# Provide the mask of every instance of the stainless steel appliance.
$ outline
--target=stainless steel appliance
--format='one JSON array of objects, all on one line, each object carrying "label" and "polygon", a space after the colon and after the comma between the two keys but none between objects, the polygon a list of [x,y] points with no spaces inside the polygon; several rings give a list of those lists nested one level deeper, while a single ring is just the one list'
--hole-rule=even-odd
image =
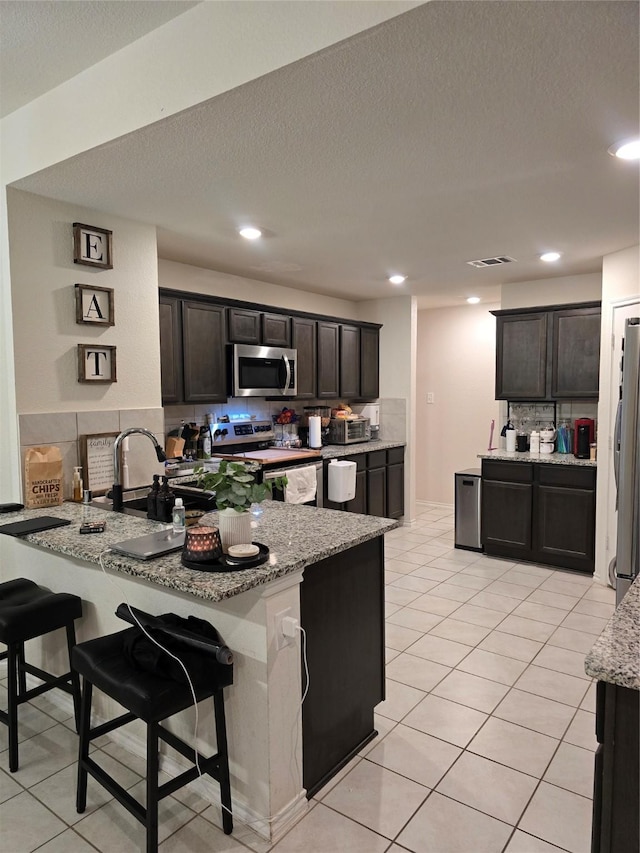
[{"label": "stainless steel appliance", "polygon": [[233,348],[232,359],[232,380],[231,395],[235,397],[262,396],[295,396],[297,392],[296,376],[297,360],[297,353],[295,349],[235,344]]},{"label": "stainless steel appliance", "polygon": [[455,473],[455,537],[454,544],[455,548],[477,551],[482,551],[481,536],[481,468],[472,468]]},{"label": "stainless steel appliance", "polygon": [[640,318],[631,318],[626,321],[622,352],[622,378],[614,438],[614,470],[617,489],[617,535],[616,556],[610,568],[610,576],[616,588],[616,605],[620,602],[640,572]]},{"label": "stainless steel appliance", "polygon": [[[297,469],[313,468],[316,482],[316,493],[314,498],[304,504],[319,507],[323,507],[323,491],[324,487],[323,464],[321,460],[311,462],[301,462],[298,464],[285,465],[285,467],[275,468],[265,468],[262,477],[263,481],[267,481],[278,477],[287,476],[293,471]],[[272,490],[272,500],[284,501],[285,497],[283,492],[278,490]]]},{"label": "stainless steel appliance", "polygon": [[332,418],[330,422],[329,431],[329,443],[333,444],[344,445],[369,441],[371,437],[369,419],[367,418],[359,418],[351,420],[344,418]]},{"label": "stainless steel appliance", "polygon": [[354,411],[358,412],[363,417],[369,419],[370,425],[370,434],[371,440],[375,440],[379,438],[380,422],[380,403],[367,403],[360,405],[354,406]]}]

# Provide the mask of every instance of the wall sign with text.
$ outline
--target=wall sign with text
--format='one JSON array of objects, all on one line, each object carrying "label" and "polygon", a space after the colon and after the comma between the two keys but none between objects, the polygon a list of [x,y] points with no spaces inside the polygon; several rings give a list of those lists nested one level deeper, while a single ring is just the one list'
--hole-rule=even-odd
[{"label": "wall sign with text", "polygon": [[74,246],[74,263],[81,264],[101,269],[112,269],[112,231],[75,222],[73,226]]},{"label": "wall sign with text", "polygon": [[75,284],[76,312],[76,323],[110,326],[114,326],[114,293],[113,289],[102,287],[79,284]]},{"label": "wall sign with text", "polygon": [[105,433],[80,436],[80,454],[83,473],[83,487],[92,491],[93,495],[105,494],[112,486],[114,482],[114,444],[118,433]]},{"label": "wall sign with text", "polygon": [[78,381],[84,383],[111,383],[117,381],[116,372],[116,346],[85,344],[77,344],[78,356]]}]

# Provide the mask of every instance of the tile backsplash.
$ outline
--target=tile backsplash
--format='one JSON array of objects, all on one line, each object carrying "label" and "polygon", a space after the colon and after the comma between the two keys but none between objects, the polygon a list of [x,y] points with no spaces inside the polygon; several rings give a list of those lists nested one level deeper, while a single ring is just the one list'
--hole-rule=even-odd
[{"label": "tile backsplash", "polygon": [[[105,433],[116,433],[134,426],[146,428],[154,434],[162,446],[164,446],[164,412],[162,408],[26,414],[19,415],[19,423],[21,454],[21,470],[24,477],[24,459],[27,448],[35,446],[52,445],[59,447],[63,458],[64,498],[70,500],[74,467],[81,464],[81,436]],[[154,473],[161,473],[164,467],[158,462],[151,442],[143,436],[131,436],[128,440],[128,449],[126,453],[126,471],[129,480],[123,484],[130,487],[149,484]]]}]

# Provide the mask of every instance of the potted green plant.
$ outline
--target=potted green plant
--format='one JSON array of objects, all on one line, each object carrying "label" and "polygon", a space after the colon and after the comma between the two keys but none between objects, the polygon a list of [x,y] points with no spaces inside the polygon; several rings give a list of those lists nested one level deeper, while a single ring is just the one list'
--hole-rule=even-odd
[{"label": "potted green plant", "polygon": [[283,489],[287,482],[287,477],[278,477],[263,483],[257,483],[255,475],[260,466],[255,463],[221,460],[217,471],[206,471],[202,468],[197,468],[195,472],[198,478],[198,486],[215,493],[215,500],[219,515],[219,527],[223,550],[227,551],[229,546],[237,544],[251,543],[251,519],[249,511],[252,504],[262,502],[272,491],[273,487]]}]

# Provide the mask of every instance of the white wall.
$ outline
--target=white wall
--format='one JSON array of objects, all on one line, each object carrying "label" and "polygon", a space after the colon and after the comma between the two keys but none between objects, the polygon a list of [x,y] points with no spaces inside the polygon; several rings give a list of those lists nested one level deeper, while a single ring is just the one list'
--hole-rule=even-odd
[{"label": "white wall", "polygon": [[601,273],[588,274],[571,276],[560,276],[553,278],[529,281],[503,285],[501,291],[501,309],[507,309],[542,306],[577,302],[596,301],[601,299],[602,279]]},{"label": "white wall", "polygon": [[[498,443],[501,424],[499,420],[499,404],[495,399],[495,317],[488,312],[499,305],[467,305],[458,307],[418,311],[416,407],[418,438],[415,451],[417,500],[451,504],[454,499],[454,472],[481,465],[477,455],[488,448],[491,420],[495,418],[494,445]],[[434,404],[427,404],[427,393],[434,393]]]},{"label": "white wall", "polygon": [[[160,407],[161,403],[159,356],[158,282],[155,228],[16,190],[8,190],[8,205],[17,411],[25,413]],[[75,220],[113,231],[113,270],[98,270],[73,263],[73,227]],[[75,283],[114,288],[115,327],[98,327],[75,323]],[[117,347],[117,383],[90,385],[78,382],[77,343],[112,345]]]},{"label": "white wall", "polygon": [[[598,472],[596,522],[596,576],[602,583],[606,583],[609,563],[615,552],[615,489],[613,477],[612,452],[613,413],[617,402],[618,392],[617,363],[619,359],[618,347],[614,350],[611,345],[615,310],[634,303],[640,303],[640,245],[606,256],[603,260],[602,291],[602,310],[600,376],[600,393],[598,411]],[[631,313],[637,315],[640,308],[638,304],[638,312],[634,309]],[[614,373],[617,377],[612,381]]]},{"label": "white wall", "polygon": [[301,291],[286,287],[167,260],[158,259],[158,282],[160,287],[221,297],[265,304],[290,310],[322,314],[350,319],[361,319],[359,304],[350,301]]}]

